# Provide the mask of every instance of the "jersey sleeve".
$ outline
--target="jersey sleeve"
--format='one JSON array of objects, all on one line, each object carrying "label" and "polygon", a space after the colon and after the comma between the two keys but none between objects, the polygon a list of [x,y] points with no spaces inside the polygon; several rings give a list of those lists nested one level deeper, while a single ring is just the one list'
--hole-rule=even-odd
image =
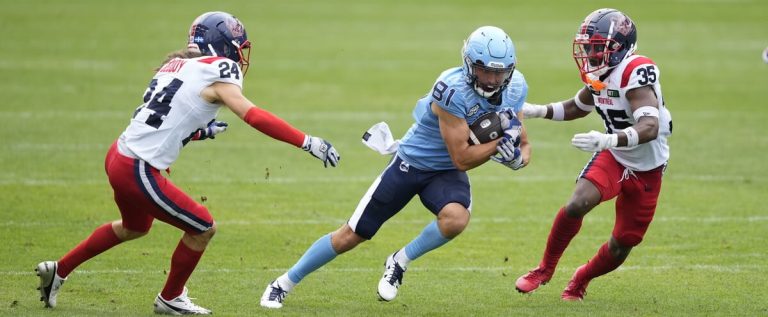
[{"label": "jersey sleeve", "polygon": [[503,99],[503,108],[512,108],[515,113],[520,112],[527,97],[528,88],[527,83],[522,73],[518,71],[515,71],[505,91],[505,95]]},{"label": "jersey sleeve", "polygon": [[431,96],[432,102],[436,103],[442,109],[460,118],[467,118],[467,108],[465,105],[465,99],[464,95],[465,91],[462,90],[460,85],[455,84],[449,80],[444,81],[441,77],[436,82],[431,92]]},{"label": "jersey sleeve", "polygon": [[243,75],[239,64],[227,58],[221,57],[207,57],[196,60],[201,65],[202,73],[202,80],[210,85],[216,82],[221,82],[234,84],[242,89]]},{"label": "jersey sleeve", "polygon": [[620,88],[622,91],[626,91],[645,86],[656,84],[660,78],[660,72],[657,65],[650,59],[644,56],[639,56],[629,62],[629,63],[622,73]]}]

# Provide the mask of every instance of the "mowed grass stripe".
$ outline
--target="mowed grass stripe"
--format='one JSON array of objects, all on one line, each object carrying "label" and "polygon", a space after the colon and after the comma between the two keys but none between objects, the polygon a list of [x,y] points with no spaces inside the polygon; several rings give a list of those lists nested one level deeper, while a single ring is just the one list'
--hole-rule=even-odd
[{"label": "mowed grass stripe", "polygon": [[[750,215],[725,217],[717,216],[691,217],[675,216],[658,216],[654,218],[653,223],[697,223],[701,224],[722,223],[763,223],[768,222],[768,216],[760,214],[758,215]],[[304,225],[315,225],[322,224],[335,225],[345,222],[347,218],[325,218],[321,219],[287,219],[265,220],[234,220],[228,219],[216,221],[218,225],[235,226]],[[483,215],[473,217],[471,223],[475,224],[488,223],[551,223],[552,220],[545,217],[534,216],[512,217],[503,217]],[[5,221],[0,223],[0,227],[11,228],[50,227],[83,227],[84,221],[73,222],[67,221]],[[390,226],[412,224],[418,225],[427,222],[428,218],[408,220],[393,218],[386,223]],[[592,223],[613,223],[614,219],[608,216],[597,215],[589,217],[585,221]],[[87,223],[102,223],[97,221],[85,222]]]},{"label": "mowed grass stripe", "polygon": [[[687,271],[705,271],[735,273],[762,271],[768,271],[768,264],[745,264],[723,265],[712,265],[694,264],[692,265],[663,265],[659,266],[647,265],[629,265],[618,268],[617,271],[653,271],[653,272],[682,270]],[[419,267],[414,265],[408,269],[408,272],[495,272],[508,271],[511,269],[521,269],[510,266],[480,267],[473,266],[467,267]],[[91,270],[84,269],[73,272],[74,276],[81,275],[142,274],[165,274],[165,270],[143,270],[129,269]],[[276,272],[281,273],[286,271],[290,268],[286,268],[234,269],[223,268],[209,269],[201,268],[194,271],[199,274],[216,274],[221,273],[228,274],[230,273],[239,274],[259,272]],[[378,272],[382,269],[378,267],[369,267],[337,268],[325,267],[317,271],[320,272],[336,272],[343,273],[366,272]],[[35,274],[32,270],[28,271],[0,271],[0,275],[11,276],[26,275]],[[574,270],[578,267],[558,266],[558,270],[564,272],[569,272]]]}]

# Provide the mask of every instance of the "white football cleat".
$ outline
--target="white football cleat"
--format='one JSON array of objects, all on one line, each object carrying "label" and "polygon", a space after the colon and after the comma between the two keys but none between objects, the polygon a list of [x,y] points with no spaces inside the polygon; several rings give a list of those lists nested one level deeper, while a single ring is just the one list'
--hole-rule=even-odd
[{"label": "white football cleat", "polygon": [[154,304],[154,312],[158,314],[177,315],[211,315],[212,311],[203,307],[194,304],[188,296],[188,291],[187,287],[184,287],[182,294],[171,300],[164,300],[160,294],[156,297]]},{"label": "white football cleat", "polygon": [[403,275],[406,270],[400,264],[394,260],[394,253],[385,260],[385,270],[383,275],[379,282],[377,292],[380,299],[384,301],[391,301],[396,297],[399,286],[402,285],[402,281]]},{"label": "white football cleat", "polygon": [[261,298],[260,303],[261,306],[267,308],[279,309],[283,306],[283,302],[288,292],[280,286],[276,279],[270,283],[265,290]]},{"label": "white football cleat", "polygon": [[35,270],[40,278],[40,285],[38,289],[41,295],[40,300],[44,302],[46,308],[54,308],[57,303],[57,295],[60,288],[67,279],[59,277],[57,273],[57,261],[45,261],[38,264]]}]

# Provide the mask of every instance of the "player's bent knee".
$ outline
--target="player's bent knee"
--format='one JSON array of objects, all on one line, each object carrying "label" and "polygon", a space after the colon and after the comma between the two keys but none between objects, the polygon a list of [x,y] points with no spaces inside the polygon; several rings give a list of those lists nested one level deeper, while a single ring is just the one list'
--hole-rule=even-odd
[{"label": "player's bent knee", "polygon": [[148,232],[149,231],[143,232],[127,230],[128,229],[124,230],[122,236],[118,235],[119,238],[123,241],[127,241],[136,239],[145,236]]},{"label": "player's bent knee", "polygon": [[361,243],[367,240],[367,239],[360,235],[356,233],[346,224],[339,229],[332,233],[331,240],[332,246],[338,255],[352,249]]},{"label": "player's bent knee", "polygon": [[452,238],[460,234],[468,226],[470,219],[469,211],[462,207],[463,208],[447,209],[442,211],[438,216],[438,225],[442,234],[447,238]]},{"label": "player's bent knee", "polygon": [[582,199],[577,197],[572,199],[566,204],[565,209],[566,214],[571,217],[582,217],[594,208],[595,205],[591,203],[586,199]]},{"label": "player's bent knee", "polygon": [[635,233],[625,233],[627,234],[622,234],[617,237],[615,237],[616,242],[621,246],[624,247],[633,247],[638,245],[642,242],[643,238],[643,236]]},{"label": "player's bent knee", "polygon": [[213,226],[204,232],[200,235],[202,239],[209,241],[212,239],[215,234],[217,230],[217,229],[215,225],[213,225]]},{"label": "player's bent knee", "polygon": [[149,231],[138,231],[130,230],[124,227],[122,221],[112,222],[112,228],[116,236],[122,241],[128,241],[136,239],[145,236]]}]

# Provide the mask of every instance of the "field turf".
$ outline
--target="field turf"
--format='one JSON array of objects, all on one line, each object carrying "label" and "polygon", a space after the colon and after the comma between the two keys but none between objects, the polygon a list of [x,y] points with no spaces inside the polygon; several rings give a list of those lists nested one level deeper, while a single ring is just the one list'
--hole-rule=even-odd
[{"label": "field turf", "polygon": [[[147,237],[121,245],[80,266],[63,287],[56,310],[43,309],[33,268],[41,260],[56,260],[98,226],[119,217],[102,165],[106,149],[124,129],[155,68],[168,52],[184,47],[189,24],[201,12],[219,10],[235,13],[244,23],[254,47],[243,91],[251,100],[307,132],[329,139],[343,156],[340,167],[328,170],[308,154],[258,133],[227,111],[220,112],[231,128],[217,139],[188,145],[172,169],[171,180],[210,208],[219,226],[217,234],[188,284],[193,298],[219,316],[551,316],[574,315],[609,316],[768,316],[768,210],[765,203],[768,171],[768,67],[759,56],[768,44],[768,2],[760,0],[574,1],[357,1],[347,0],[311,1],[24,1],[0,0],[0,97],[0,310],[0,316],[151,316],[153,300],[162,287],[180,231],[158,222]],[[581,87],[571,53],[571,40],[581,20],[593,9],[615,5],[636,20],[640,52],[659,64],[664,95],[674,121],[670,160],[654,221],[645,238],[619,270],[591,282],[585,302],[567,304],[558,298],[575,268],[589,260],[610,234],[614,219],[612,202],[603,204],[589,214],[551,282],[530,296],[515,292],[514,279],[538,264],[554,214],[569,198],[575,178],[590,156],[568,144],[573,133],[603,129],[597,114],[569,124],[529,119],[526,123],[535,154],[530,167],[514,172],[491,162],[472,171],[473,213],[471,225],[454,241],[412,263],[397,299],[389,303],[376,301],[376,287],[385,257],[411,240],[433,217],[415,200],[384,226],[375,238],[307,277],[288,297],[284,309],[268,312],[257,303],[266,284],[291,266],[311,243],[344,222],[388,159],[363,147],[359,137],[370,125],[385,120],[399,137],[411,126],[411,109],[443,69],[459,65],[462,40],[479,25],[495,25],[507,30],[517,46],[518,68],[528,78],[530,102],[540,103],[568,99]]]}]

